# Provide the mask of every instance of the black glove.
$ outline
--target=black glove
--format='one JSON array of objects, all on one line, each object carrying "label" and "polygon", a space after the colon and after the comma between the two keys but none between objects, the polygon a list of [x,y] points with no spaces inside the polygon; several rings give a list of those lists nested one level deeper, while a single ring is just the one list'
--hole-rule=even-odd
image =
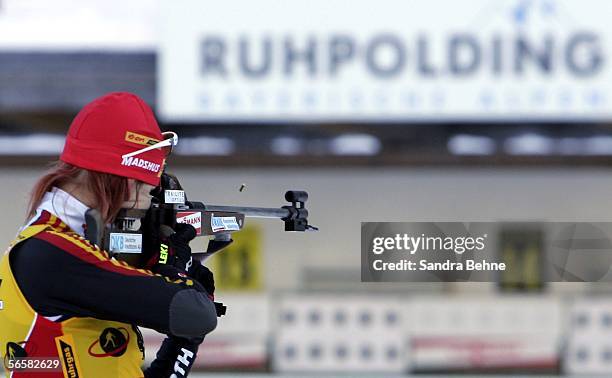
[{"label": "black glove", "polygon": [[[196,237],[197,233],[194,227],[188,224],[176,224],[174,232],[166,231],[169,236],[162,237],[159,254],[154,257],[152,271],[155,273],[163,275],[172,279],[185,278],[189,277],[200,284],[208,294],[210,299],[214,301],[214,295],[215,287],[213,273],[207,268],[197,261],[193,262],[189,242]],[[226,314],[226,307],[222,303],[214,302],[218,317]]]},{"label": "black glove", "polygon": [[154,254],[147,264],[154,272],[161,274],[173,271],[186,272],[192,264],[191,249],[188,243],[196,237],[196,231],[194,227],[188,224],[178,223],[173,231],[167,226],[161,233],[167,232],[167,235],[162,235],[158,251]]},{"label": "black glove", "polygon": [[176,377],[187,377],[197,356],[198,348],[204,338],[189,340],[173,336],[168,336],[163,342],[156,355],[155,359],[148,368],[144,370],[144,378],[166,378],[171,376]]},{"label": "black glove", "polygon": [[214,299],[215,286],[214,277],[212,272],[206,267],[196,260],[188,270],[188,275],[193,279],[201,284],[209,295]]},{"label": "black glove", "polygon": [[184,271],[187,271],[191,265],[192,262],[191,249],[188,243],[196,237],[197,233],[194,227],[189,224],[180,223],[175,226],[174,232],[165,240],[162,239],[162,244],[166,244],[168,246],[169,258],[168,264],[172,265]]},{"label": "black glove", "polygon": [[[191,267],[188,272],[189,276],[201,284],[209,295],[209,298],[214,301],[215,284],[214,279],[213,273],[206,267],[200,263],[196,261]],[[217,314],[218,317],[225,315],[227,310],[226,306],[219,302],[212,302],[214,303]]]}]

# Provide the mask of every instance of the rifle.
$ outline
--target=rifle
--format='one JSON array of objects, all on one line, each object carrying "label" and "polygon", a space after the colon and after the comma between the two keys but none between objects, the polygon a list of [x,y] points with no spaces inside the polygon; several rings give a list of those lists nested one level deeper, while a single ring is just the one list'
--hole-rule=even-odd
[{"label": "rifle", "polygon": [[175,176],[163,172],[159,186],[153,190],[151,204],[148,210],[134,209],[121,209],[114,221],[109,225],[103,224],[99,211],[92,209],[85,214],[86,224],[85,237],[91,242],[101,247],[116,258],[129,261],[134,265],[142,267],[152,254],[160,250],[161,238],[170,236],[177,223],[189,223],[196,229],[197,236],[212,236],[205,251],[192,252],[194,258],[202,261],[230,245],[232,241],[231,234],[240,231],[244,226],[246,218],[276,218],[284,222],[284,230],[290,232],[318,231],[318,228],[307,223],[309,214],[305,204],[308,199],[308,193],[304,191],[287,191],[284,199],[291,204],[276,208],[212,205],[196,201],[189,201],[184,190]]}]

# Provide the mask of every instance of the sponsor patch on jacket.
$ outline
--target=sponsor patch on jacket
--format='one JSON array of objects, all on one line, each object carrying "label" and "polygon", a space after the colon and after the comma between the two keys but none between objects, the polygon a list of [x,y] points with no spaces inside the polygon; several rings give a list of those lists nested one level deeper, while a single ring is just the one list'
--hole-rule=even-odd
[{"label": "sponsor patch on jacket", "polygon": [[74,343],[73,339],[71,335],[63,335],[55,338],[56,344],[62,365],[63,372],[65,377],[74,378],[78,378],[82,376],[80,372],[80,368],[74,348]]},{"label": "sponsor patch on jacket", "polygon": [[129,331],[123,327],[116,328],[108,327],[103,330],[99,337],[90,344],[88,351],[89,355],[99,358],[110,357],[119,357],[123,355],[128,348],[130,337]]},{"label": "sponsor patch on jacket", "polygon": [[137,167],[156,173],[160,171],[161,165],[156,163],[151,162],[147,160],[135,157],[123,157],[121,165],[126,166],[133,166]]},{"label": "sponsor patch on jacket", "polygon": [[136,144],[148,146],[148,145],[152,145],[159,142],[159,140],[146,136],[136,133],[129,131],[127,131],[125,135],[125,141],[131,142]]}]

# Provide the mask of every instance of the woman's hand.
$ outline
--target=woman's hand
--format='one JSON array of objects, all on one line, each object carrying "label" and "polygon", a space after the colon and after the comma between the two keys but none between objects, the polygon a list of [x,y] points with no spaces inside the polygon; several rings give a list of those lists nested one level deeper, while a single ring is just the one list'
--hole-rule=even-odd
[{"label": "woman's hand", "polygon": [[159,255],[157,263],[153,268],[154,272],[174,278],[182,273],[186,273],[189,277],[198,282],[202,285],[211,298],[214,298],[215,286],[213,273],[206,267],[197,261],[193,262],[189,242],[196,237],[196,231],[194,227],[188,224],[176,224],[174,232],[162,241]]},{"label": "woman's hand", "polygon": [[[180,223],[175,226],[174,232],[161,244],[166,244],[168,247],[168,259],[170,260],[165,263],[171,265],[184,271],[188,271],[192,264],[191,248],[188,243],[196,237],[197,233],[194,227],[189,224]],[[160,248],[160,260],[162,251]]]},{"label": "woman's hand", "polygon": [[162,274],[166,271],[175,270],[182,272],[186,272],[192,264],[191,250],[189,243],[196,235],[196,231],[194,227],[188,224],[177,224],[174,230],[169,227],[163,226],[168,230],[162,230],[159,234],[167,233],[160,238],[159,250],[155,251],[145,264],[145,268],[149,269],[156,273]]},{"label": "woman's hand", "polygon": [[188,271],[188,275],[193,279],[201,284],[212,299],[214,299],[215,285],[213,273],[206,267],[199,262],[195,261]]}]

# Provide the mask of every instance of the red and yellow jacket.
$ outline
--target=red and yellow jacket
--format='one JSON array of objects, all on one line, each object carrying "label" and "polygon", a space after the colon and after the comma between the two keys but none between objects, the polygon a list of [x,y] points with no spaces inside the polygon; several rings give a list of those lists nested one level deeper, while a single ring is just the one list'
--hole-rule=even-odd
[{"label": "red and yellow jacket", "polygon": [[[155,329],[160,332],[181,337],[201,337],[216,325],[214,306],[200,286],[188,279],[174,281],[116,260],[72,230],[58,218],[43,210],[40,217],[21,232],[0,260],[0,300],[4,302],[0,314],[0,354],[6,365],[9,358],[18,357],[56,358],[60,361],[61,369],[51,374],[49,370],[7,371],[13,377],[143,377],[141,366],[144,356],[143,342],[137,325]],[[202,326],[201,316],[215,317],[215,325]],[[200,317],[200,323],[186,324],[194,317]]]}]

